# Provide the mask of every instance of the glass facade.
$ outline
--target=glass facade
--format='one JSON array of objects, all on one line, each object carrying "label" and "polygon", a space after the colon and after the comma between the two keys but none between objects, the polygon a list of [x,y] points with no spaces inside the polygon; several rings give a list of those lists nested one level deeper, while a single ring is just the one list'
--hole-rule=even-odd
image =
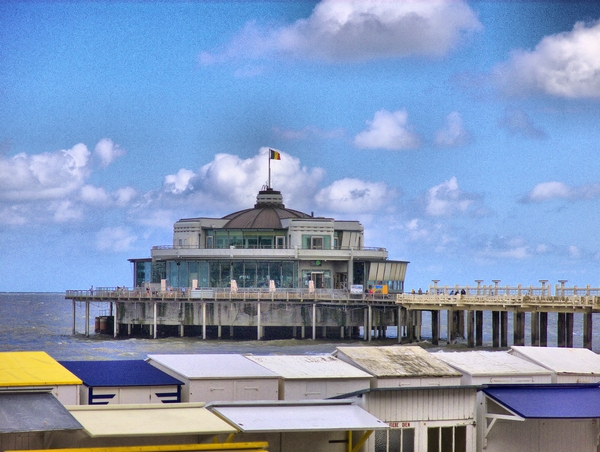
[{"label": "glass facade", "polygon": [[298,263],[294,261],[228,260],[194,261],[180,260],[178,261],[157,261],[152,264],[152,283],[160,283],[162,279],[166,279],[168,287],[178,288],[183,287],[189,288],[193,286],[193,280],[197,280],[198,287],[229,287],[232,279],[236,280],[238,287],[243,288],[269,288],[269,280],[274,280],[277,288],[298,288]]},{"label": "glass facade", "polygon": [[221,249],[233,246],[238,248],[251,249],[274,249],[277,242],[277,238],[285,244],[286,230],[256,230],[218,229],[206,230],[206,248],[217,248]]}]

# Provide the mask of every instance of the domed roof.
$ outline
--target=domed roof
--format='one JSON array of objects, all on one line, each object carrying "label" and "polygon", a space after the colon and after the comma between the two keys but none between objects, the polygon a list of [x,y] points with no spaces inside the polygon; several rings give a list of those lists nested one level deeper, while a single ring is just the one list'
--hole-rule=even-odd
[{"label": "domed roof", "polygon": [[302,212],[291,209],[286,209],[283,203],[281,192],[268,188],[259,192],[257,196],[257,201],[254,208],[238,211],[225,216],[222,218],[229,220],[223,228],[230,229],[282,229],[281,220],[291,218],[310,218],[311,216]]}]

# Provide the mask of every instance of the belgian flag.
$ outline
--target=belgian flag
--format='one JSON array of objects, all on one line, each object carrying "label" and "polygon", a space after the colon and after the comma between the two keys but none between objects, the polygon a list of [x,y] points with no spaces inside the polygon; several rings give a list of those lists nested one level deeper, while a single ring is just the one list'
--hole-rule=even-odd
[{"label": "belgian flag", "polygon": [[281,160],[281,154],[278,152],[272,149],[269,149],[270,153],[270,159],[275,160]]}]

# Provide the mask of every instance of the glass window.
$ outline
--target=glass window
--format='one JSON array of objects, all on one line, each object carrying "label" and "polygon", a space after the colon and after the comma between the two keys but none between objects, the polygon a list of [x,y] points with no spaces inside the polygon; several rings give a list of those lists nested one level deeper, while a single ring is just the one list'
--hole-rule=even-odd
[{"label": "glass window", "polygon": [[414,428],[392,428],[387,431],[376,431],[375,436],[375,452],[414,452]]},{"label": "glass window", "polygon": [[314,236],[312,237],[311,238],[311,249],[323,249],[323,237]]},{"label": "glass window", "polygon": [[429,427],[427,433],[428,439],[427,452],[466,452],[466,426],[449,426],[447,427]]}]

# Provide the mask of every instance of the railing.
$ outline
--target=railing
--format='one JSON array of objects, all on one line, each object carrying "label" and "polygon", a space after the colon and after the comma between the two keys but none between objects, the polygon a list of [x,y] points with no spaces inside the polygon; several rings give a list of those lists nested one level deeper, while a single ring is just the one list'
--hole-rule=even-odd
[{"label": "railing", "polygon": [[100,287],[95,289],[85,290],[67,290],[64,298],[85,301],[165,301],[190,302],[206,300],[213,301],[299,301],[346,302],[370,302],[391,304],[397,303],[394,295],[376,293],[358,294],[352,293],[347,290],[327,289],[303,289],[281,288],[272,289],[244,288],[233,289],[227,288],[199,288],[191,290],[185,289],[175,289],[162,291],[150,289],[118,287]]},{"label": "railing", "polygon": [[234,249],[283,249],[292,250],[296,249],[301,250],[322,250],[327,251],[332,250],[351,251],[349,250],[358,251],[379,251],[384,252],[387,248],[379,247],[340,247],[342,246],[325,248],[324,247],[316,248],[308,246],[307,247],[293,246],[283,246],[274,244],[269,246],[265,245],[247,246],[234,246],[236,245],[220,247],[215,246],[209,247],[197,245],[160,245],[151,247],[154,250],[166,250],[189,249],[212,249],[210,250],[221,249],[225,250]]}]

